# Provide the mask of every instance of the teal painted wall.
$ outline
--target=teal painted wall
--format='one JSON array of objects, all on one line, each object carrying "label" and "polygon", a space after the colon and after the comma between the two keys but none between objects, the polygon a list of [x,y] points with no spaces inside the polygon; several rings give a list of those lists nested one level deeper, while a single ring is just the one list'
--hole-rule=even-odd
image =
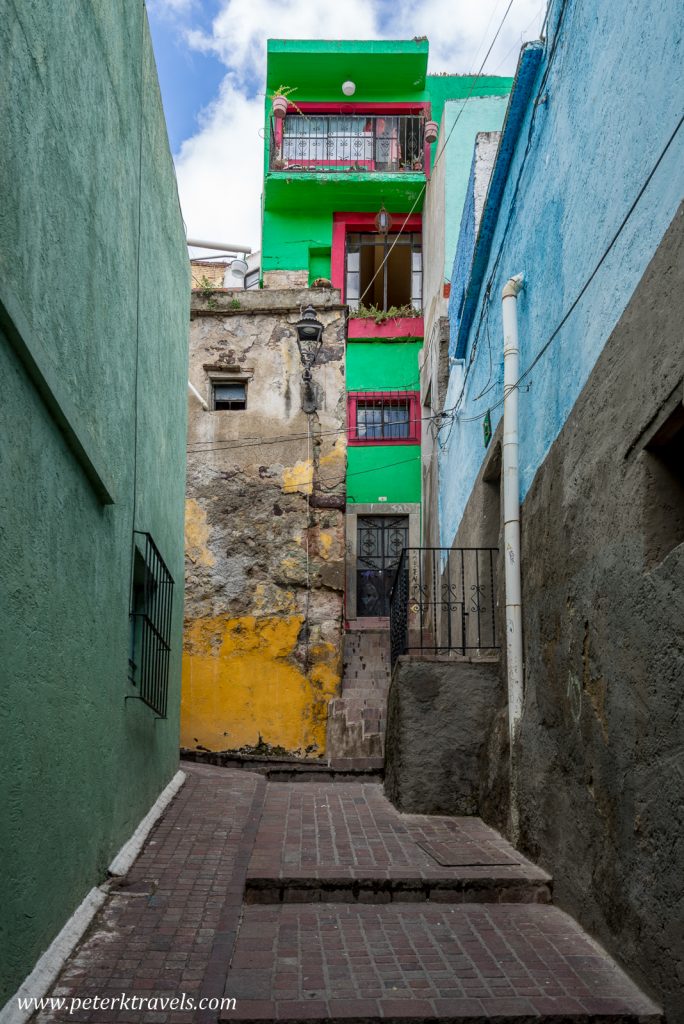
[{"label": "teal painted wall", "polygon": [[[183,520],[189,275],[182,222],[143,4],[64,3],[15,4],[0,22],[0,57],[5,73],[0,105],[4,141],[0,153],[0,189],[5,198],[0,226],[0,635],[2,746],[0,757],[0,802],[3,807],[0,895],[0,1005],[10,997],[89,889],[103,880],[108,863],[145,814],[177,767],[183,574]],[[129,589],[133,525],[152,534],[176,581],[168,719],[157,722],[128,682]],[[109,483],[115,503],[103,505],[49,408],[17,351],[23,347],[37,354],[49,393],[62,396],[66,431],[76,425]]]},{"label": "teal painted wall", "polygon": [[[500,131],[504,120],[509,97],[507,92],[505,95],[471,98],[466,105],[457,101],[445,103],[444,112],[444,123],[443,130],[445,139],[453,131],[452,137],[444,156],[446,161],[444,218],[445,224],[445,242],[444,257],[445,277],[449,277],[455,257],[462,212],[470,174],[476,135],[480,132]],[[458,117],[458,123],[454,130],[454,125]]]}]

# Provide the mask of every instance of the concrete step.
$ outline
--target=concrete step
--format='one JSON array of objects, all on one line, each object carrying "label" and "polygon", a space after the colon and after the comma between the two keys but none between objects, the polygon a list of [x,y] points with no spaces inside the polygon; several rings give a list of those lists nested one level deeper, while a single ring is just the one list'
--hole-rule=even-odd
[{"label": "concrete step", "polygon": [[387,903],[400,901],[471,902],[551,902],[551,877],[516,851],[501,835],[478,819],[400,814],[386,799],[380,785],[300,785],[269,785],[247,876],[245,898],[248,903],[326,902]]},{"label": "concrete step", "polygon": [[310,906],[246,907],[224,990],[237,1001],[236,1009],[222,1012],[220,1020],[312,1022],[393,1021],[405,1024],[431,1021],[512,1024],[610,1024],[660,1024],[662,1017],[658,1009],[599,946],[589,938],[571,918],[555,907],[539,905],[446,905],[396,903],[389,906],[356,906],[333,904]]}]

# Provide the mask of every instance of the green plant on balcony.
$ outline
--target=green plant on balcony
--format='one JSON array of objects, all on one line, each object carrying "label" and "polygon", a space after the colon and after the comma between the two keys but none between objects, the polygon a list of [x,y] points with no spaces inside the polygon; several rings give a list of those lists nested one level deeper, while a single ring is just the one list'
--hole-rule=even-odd
[{"label": "green plant on balcony", "polygon": [[390,306],[388,309],[384,310],[374,305],[368,306],[361,304],[353,313],[354,318],[365,319],[372,319],[376,324],[381,324],[389,320],[404,318],[416,318],[422,316],[422,311],[409,304],[398,306]]}]

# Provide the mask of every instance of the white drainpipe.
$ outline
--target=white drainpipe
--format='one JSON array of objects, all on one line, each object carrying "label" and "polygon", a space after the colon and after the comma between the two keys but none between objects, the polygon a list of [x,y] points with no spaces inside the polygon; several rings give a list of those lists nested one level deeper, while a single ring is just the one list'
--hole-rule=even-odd
[{"label": "white drainpipe", "polygon": [[511,822],[514,841],[518,836],[518,808],[516,774],[514,770],[515,745],[523,707],[523,660],[520,553],[520,520],[518,442],[519,352],[517,312],[517,297],[523,285],[523,274],[518,274],[507,281],[502,294],[502,309],[504,360],[504,413],[502,458],[503,464],[504,508],[504,541],[507,671],[511,785]]},{"label": "white drainpipe", "polygon": [[208,240],[204,240],[191,238],[187,238],[187,245],[193,247],[205,248],[215,250],[227,252],[239,252],[247,254],[251,254],[252,248],[239,244],[224,243]]},{"label": "white drainpipe", "polygon": [[209,407],[206,401],[195,387],[189,379],[188,382],[188,388],[201,404],[205,411],[209,411]]}]

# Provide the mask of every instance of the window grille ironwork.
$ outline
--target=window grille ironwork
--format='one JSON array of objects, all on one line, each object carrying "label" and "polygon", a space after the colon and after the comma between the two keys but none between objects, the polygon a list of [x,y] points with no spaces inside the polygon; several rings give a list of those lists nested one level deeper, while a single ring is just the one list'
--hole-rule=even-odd
[{"label": "window grille ironwork", "polygon": [[408,439],[410,435],[409,412],[409,404],[408,400],[378,398],[367,400],[359,400],[356,405],[356,433],[358,439],[375,440],[388,438],[395,439]]},{"label": "window grille ironwork", "polygon": [[284,170],[302,172],[328,172],[338,170],[378,173],[425,173],[424,116],[416,114],[406,115],[349,115],[289,114],[283,119],[271,118],[270,133],[270,170]]},{"label": "window grille ironwork", "polygon": [[352,310],[357,310],[362,302],[366,307],[373,306],[385,311],[392,307],[410,306],[417,310],[422,309],[422,282],[423,278],[422,237],[420,232],[393,233],[349,232],[346,237],[345,260],[345,301]]},{"label": "window grille ironwork", "polygon": [[357,517],[357,616],[362,617],[386,617],[389,613],[389,599],[390,591],[401,553],[408,541],[408,517],[371,515]]},{"label": "window grille ironwork", "polygon": [[349,445],[374,444],[419,444],[421,432],[421,412],[418,392],[402,390],[390,392],[348,392],[348,441]]},{"label": "window grille ironwork", "polygon": [[411,653],[440,654],[475,650],[490,652],[499,648],[496,614],[497,548],[471,548],[405,547],[398,561],[390,596],[390,636],[392,665],[400,655]]},{"label": "window grille ironwork", "polygon": [[135,544],[133,589],[131,615],[131,640],[130,679],[139,690],[140,699],[156,712],[160,718],[166,718],[167,710],[169,665],[174,581],[149,532],[134,531],[136,536],[145,539]]}]

